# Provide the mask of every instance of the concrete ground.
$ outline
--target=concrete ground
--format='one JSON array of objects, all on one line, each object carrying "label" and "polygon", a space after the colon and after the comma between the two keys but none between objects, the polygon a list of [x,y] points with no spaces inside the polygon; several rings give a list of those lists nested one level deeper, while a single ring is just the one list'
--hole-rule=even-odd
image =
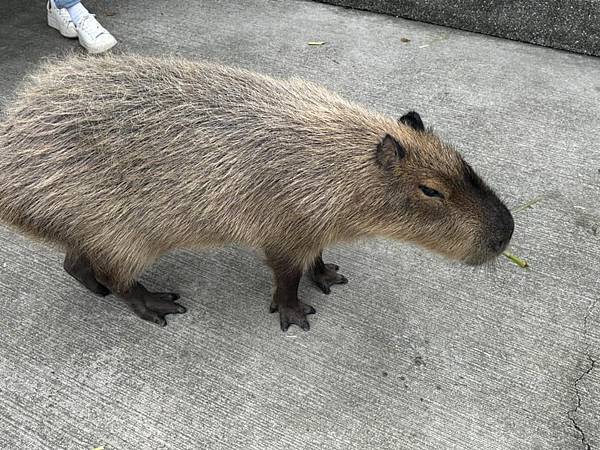
[{"label": "concrete ground", "polygon": [[[281,76],[298,75],[321,83],[352,99],[395,116],[413,107],[444,137],[454,143],[512,207],[541,196],[541,202],[517,214],[512,251],[530,261],[527,271],[502,258],[493,270],[471,269],[400,243],[377,240],[332,248],[325,259],[338,263],[351,281],[327,297],[303,281],[301,297],[317,309],[308,334],[294,327],[282,334],[276,316],[269,314],[271,275],[255,251],[234,248],[180,252],[164,258],[143,277],[150,288],[178,290],[190,312],[170,319],[166,329],[138,320],[116,297],[95,298],[62,272],[60,253],[0,227],[0,449],[197,449],[424,449],[600,449],[600,59],[311,2],[223,1],[188,1],[152,2],[133,0],[125,2],[88,3],[120,41],[118,51],[152,54],[176,53],[192,58],[205,58]],[[78,48],[45,25],[43,1],[6,0],[0,18],[0,98],[9,97],[19,79],[43,57]],[[326,41],[324,46],[307,46],[312,40]]]}]

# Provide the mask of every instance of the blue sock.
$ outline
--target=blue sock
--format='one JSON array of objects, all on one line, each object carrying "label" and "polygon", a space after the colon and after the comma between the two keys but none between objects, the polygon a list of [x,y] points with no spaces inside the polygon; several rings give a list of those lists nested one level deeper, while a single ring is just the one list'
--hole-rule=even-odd
[{"label": "blue sock", "polygon": [[70,16],[72,21],[76,27],[78,26],[81,20],[85,15],[89,14],[89,11],[80,3],[78,3],[73,6],[67,8],[67,10]]}]

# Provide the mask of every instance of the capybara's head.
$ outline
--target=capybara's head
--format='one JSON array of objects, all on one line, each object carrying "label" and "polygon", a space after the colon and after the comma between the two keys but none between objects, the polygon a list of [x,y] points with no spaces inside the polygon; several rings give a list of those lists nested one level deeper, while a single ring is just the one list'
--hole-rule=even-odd
[{"label": "capybara's head", "polygon": [[383,220],[384,234],[390,237],[411,241],[427,248],[471,265],[481,264],[501,254],[510,241],[514,228],[512,215],[500,199],[482,180],[456,150],[446,144],[430,130],[425,128],[418,113],[411,111],[399,119],[397,127],[381,138],[375,150],[375,158],[378,175],[378,185],[383,188],[384,194],[379,220]]}]

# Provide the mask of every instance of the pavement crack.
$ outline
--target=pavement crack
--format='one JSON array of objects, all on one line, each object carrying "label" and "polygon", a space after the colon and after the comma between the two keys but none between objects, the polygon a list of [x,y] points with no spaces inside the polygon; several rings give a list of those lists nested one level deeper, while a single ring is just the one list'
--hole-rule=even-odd
[{"label": "pavement crack", "polygon": [[591,446],[588,441],[586,435],[584,431],[577,422],[575,418],[575,414],[581,406],[582,402],[581,394],[579,390],[579,384],[584,377],[592,372],[596,365],[596,361],[588,354],[587,357],[590,363],[587,369],[576,379],[574,384],[577,401],[577,405],[567,413],[568,417],[572,423],[574,427],[581,436],[581,441],[585,450],[592,450]]},{"label": "pavement crack", "polygon": [[[581,440],[584,450],[592,450],[591,444],[590,444],[584,431],[577,422],[575,416],[576,413],[581,406],[582,402],[581,393],[579,389],[579,384],[584,377],[590,374],[596,365],[596,360],[588,353],[585,354],[589,362],[589,365],[585,371],[581,373],[579,377],[575,380],[574,385],[577,402],[576,406],[572,409],[568,411],[567,415],[573,426],[581,436]],[[588,320],[599,301],[597,297],[590,305],[583,319],[583,333],[584,339],[587,335],[588,329]],[[589,351],[589,344],[588,349]]]}]

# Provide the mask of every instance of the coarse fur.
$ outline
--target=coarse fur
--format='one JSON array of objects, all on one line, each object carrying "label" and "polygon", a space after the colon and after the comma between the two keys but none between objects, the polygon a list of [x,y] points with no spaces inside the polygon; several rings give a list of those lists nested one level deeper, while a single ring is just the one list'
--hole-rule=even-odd
[{"label": "coarse fur", "polygon": [[[417,114],[400,121],[348,101],[318,85],[295,78],[284,80],[210,63],[173,58],[110,55],[101,57],[75,56],[44,63],[19,90],[0,124],[0,219],[28,234],[60,245],[68,252],[85,256],[100,278],[108,280],[116,292],[125,292],[145,268],[165,252],[182,247],[199,247],[235,243],[264,249],[276,260],[279,256],[295,268],[307,269],[323,248],[337,242],[378,235],[414,242],[447,256],[473,264],[488,261],[506,246],[512,232],[512,218],[504,206],[455,150],[423,127]],[[436,199],[423,194],[423,185],[441,195]]]}]

